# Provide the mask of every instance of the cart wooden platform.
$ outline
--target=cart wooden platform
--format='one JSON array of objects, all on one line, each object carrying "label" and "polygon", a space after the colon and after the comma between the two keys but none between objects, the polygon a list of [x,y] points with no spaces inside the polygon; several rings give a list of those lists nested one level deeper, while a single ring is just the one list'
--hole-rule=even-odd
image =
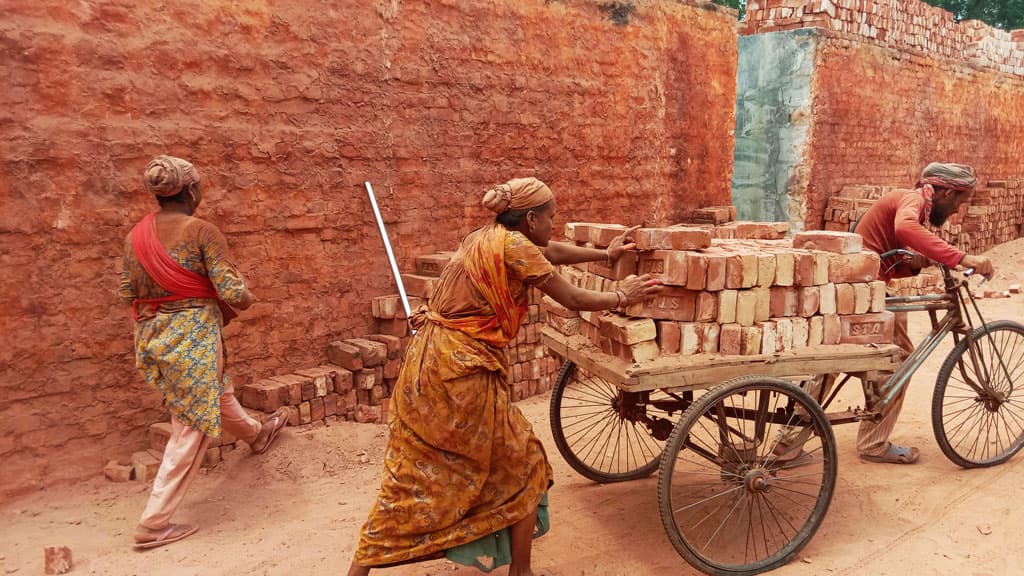
[{"label": "cart wooden platform", "polygon": [[757,574],[785,564],[810,540],[828,509],[835,483],[837,456],[832,424],[876,418],[875,412],[858,409],[826,415],[821,406],[837,373],[860,378],[867,388],[887,379],[899,366],[902,352],[897,346],[852,344],[810,347],[771,355],[741,356],[710,354],[664,356],[646,363],[633,363],[605,354],[582,336],[565,336],[548,327],[541,332],[542,343],[565,361],[551,395],[551,427],[558,450],[574,469],[596,482],[616,482],[645,477],[659,469],[658,500],[663,525],[674,547],[690,564],[709,574]]}]

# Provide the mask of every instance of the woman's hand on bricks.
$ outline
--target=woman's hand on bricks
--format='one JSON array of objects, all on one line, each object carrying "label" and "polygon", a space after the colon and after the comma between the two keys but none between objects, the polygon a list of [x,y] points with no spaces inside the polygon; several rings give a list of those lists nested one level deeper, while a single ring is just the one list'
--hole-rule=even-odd
[{"label": "woman's hand on bricks", "polygon": [[994,267],[990,259],[986,257],[967,254],[961,259],[960,266],[964,268],[973,268],[975,274],[984,276],[987,280],[991,280],[994,274]]},{"label": "woman's hand on bricks", "polygon": [[618,289],[624,293],[625,301],[625,305],[652,300],[656,295],[664,289],[661,280],[650,274],[645,274],[641,276],[631,275],[618,282]]},{"label": "woman's hand on bricks", "polygon": [[631,234],[641,227],[637,225],[626,230],[621,234],[612,239],[607,249],[609,263],[613,263],[626,252],[635,251],[636,246]]}]

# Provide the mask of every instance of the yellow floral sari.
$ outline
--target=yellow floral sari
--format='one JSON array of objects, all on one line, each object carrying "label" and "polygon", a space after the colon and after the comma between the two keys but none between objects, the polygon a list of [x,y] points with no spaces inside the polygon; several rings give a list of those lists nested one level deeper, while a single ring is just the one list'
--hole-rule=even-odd
[{"label": "yellow floral sari", "polygon": [[532,432],[531,425],[509,399],[508,364],[503,349],[515,337],[527,308],[529,286],[547,278],[554,270],[538,248],[524,236],[493,223],[470,234],[442,275],[427,311],[422,309],[414,320],[423,323],[410,345],[391,400],[390,431],[380,492],[362,531],[355,564],[370,566],[407,562],[474,541],[521,521],[536,509],[553,478],[542,444]]}]

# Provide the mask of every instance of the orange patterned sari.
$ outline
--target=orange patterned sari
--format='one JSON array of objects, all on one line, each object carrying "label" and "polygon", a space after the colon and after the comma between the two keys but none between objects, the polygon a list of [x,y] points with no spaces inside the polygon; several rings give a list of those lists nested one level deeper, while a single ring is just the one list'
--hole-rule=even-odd
[{"label": "orange patterned sari", "polygon": [[545,452],[527,420],[510,401],[506,359],[503,349],[515,337],[527,306],[529,286],[545,279],[555,271],[539,249],[524,236],[493,223],[470,234],[442,275],[428,309],[419,313],[426,322],[413,338],[391,400],[389,432],[381,490],[363,529],[354,561],[357,565],[372,566],[409,561],[472,542],[519,522],[535,510],[553,479]]}]

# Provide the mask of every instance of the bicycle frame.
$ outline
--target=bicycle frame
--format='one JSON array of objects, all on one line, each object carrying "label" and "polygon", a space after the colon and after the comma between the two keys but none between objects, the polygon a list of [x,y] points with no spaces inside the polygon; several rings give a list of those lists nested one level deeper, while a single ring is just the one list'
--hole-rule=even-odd
[{"label": "bicycle frame", "polygon": [[[904,297],[886,297],[886,310],[893,312],[905,312],[928,311],[932,325],[932,329],[925,339],[901,364],[899,368],[880,388],[881,403],[877,408],[882,409],[897,396],[916,371],[949,333],[953,332],[955,343],[959,343],[961,337],[967,337],[973,329],[973,323],[969,315],[965,313],[964,296],[960,289],[966,286],[966,281],[952,276],[948,268],[940,265],[943,276],[945,294]],[[937,313],[942,309],[947,313],[939,320]]]}]

